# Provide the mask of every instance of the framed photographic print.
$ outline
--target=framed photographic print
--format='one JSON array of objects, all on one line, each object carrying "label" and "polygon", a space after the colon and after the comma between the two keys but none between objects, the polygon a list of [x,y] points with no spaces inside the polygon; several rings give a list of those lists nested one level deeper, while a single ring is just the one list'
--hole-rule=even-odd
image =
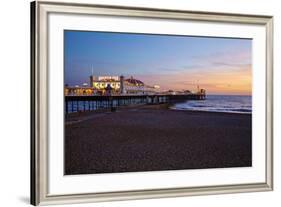
[{"label": "framed photographic print", "polygon": [[228,193],[262,191],[273,190],[273,143],[272,124],[273,110],[273,17],[267,16],[142,8],[37,1],[31,3],[31,196],[32,205],[108,201]]}]

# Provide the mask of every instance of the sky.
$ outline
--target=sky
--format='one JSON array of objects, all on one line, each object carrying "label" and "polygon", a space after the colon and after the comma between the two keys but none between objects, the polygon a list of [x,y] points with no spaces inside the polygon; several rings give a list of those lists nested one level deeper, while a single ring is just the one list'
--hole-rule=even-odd
[{"label": "sky", "polygon": [[86,31],[64,31],[64,58],[65,84],[72,85],[81,85],[85,82],[89,83],[89,77],[92,73],[95,76],[103,75],[133,77],[142,81],[148,85],[159,85],[162,90],[188,90],[195,91],[198,85],[206,90],[208,94],[241,95],[251,95],[252,87],[252,76],[251,72],[252,62],[252,39],[242,39],[207,37],[164,35],[100,32]]}]

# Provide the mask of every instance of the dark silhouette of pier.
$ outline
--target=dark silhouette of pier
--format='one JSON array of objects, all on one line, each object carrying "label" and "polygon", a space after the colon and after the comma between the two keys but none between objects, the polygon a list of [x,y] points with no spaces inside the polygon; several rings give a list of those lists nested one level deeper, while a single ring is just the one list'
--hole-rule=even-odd
[{"label": "dark silhouette of pier", "polygon": [[121,106],[141,104],[166,104],[179,102],[183,102],[187,100],[205,100],[205,93],[197,93],[195,94],[175,94],[177,95],[168,94],[160,95],[162,94],[152,95],[122,95],[100,96],[65,96],[65,113],[79,112],[92,111],[100,109],[109,109],[114,110],[118,107]]}]

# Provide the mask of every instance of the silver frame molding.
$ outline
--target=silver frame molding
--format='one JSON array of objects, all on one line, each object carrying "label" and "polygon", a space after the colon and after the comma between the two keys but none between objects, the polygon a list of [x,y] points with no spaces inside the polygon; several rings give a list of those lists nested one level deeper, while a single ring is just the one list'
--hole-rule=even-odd
[{"label": "silver frame molding", "polygon": [[[127,7],[98,5],[37,1],[31,3],[31,204],[36,205],[58,204],[92,202],[155,198],[185,196],[216,194],[267,191],[273,190],[273,16],[216,13],[193,11],[155,9],[151,8]],[[158,189],[101,193],[54,195],[48,195],[48,153],[47,145],[48,139],[48,128],[47,124],[48,116],[48,79],[47,73],[48,67],[47,62],[48,46],[48,13],[68,13],[119,16],[184,20],[190,20],[210,22],[219,22],[262,25],[266,28],[266,114],[266,177],[264,183],[213,186],[199,187],[189,187]]]}]

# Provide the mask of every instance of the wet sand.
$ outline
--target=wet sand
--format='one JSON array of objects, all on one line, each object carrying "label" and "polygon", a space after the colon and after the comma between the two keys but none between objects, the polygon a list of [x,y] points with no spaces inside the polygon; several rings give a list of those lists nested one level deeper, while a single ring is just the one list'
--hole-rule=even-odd
[{"label": "wet sand", "polygon": [[250,167],[252,163],[251,115],[245,114],[238,114],[183,111],[169,110],[162,106],[147,106],[145,107],[136,107],[119,109],[115,112],[100,112],[88,113],[81,115],[71,115],[66,119],[65,132],[65,174],[69,175],[74,174],[109,173],[118,172],[132,172],[189,169],[215,168],[236,167]]}]

